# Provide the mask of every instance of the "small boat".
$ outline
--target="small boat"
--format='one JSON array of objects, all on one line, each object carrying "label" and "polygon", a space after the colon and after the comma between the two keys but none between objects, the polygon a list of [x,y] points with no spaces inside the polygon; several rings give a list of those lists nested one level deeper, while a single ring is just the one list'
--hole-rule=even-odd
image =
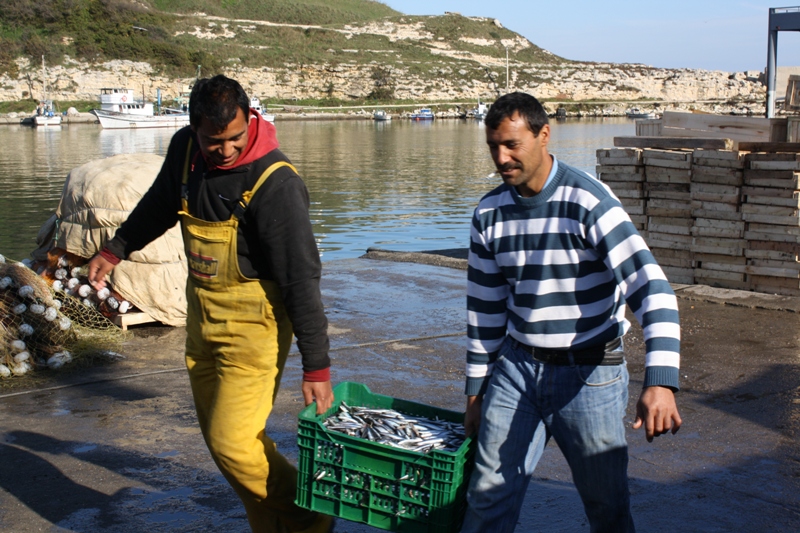
[{"label": "small boat", "polygon": [[488,106],[485,104],[479,101],[477,108],[473,110],[472,117],[477,120],[483,121],[485,118],[488,111]]},{"label": "small boat", "polygon": [[376,110],[373,114],[373,119],[376,121],[389,121],[393,118],[392,117],[391,115],[382,110]]},{"label": "small boat", "polygon": [[657,118],[657,114],[653,111],[647,112],[648,111],[643,111],[638,108],[632,108],[626,111],[626,117],[633,119],[652,119]]},{"label": "small boat", "polygon": [[53,102],[47,98],[47,80],[44,55],[42,58],[43,92],[43,99],[37,108],[36,114],[33,118],[33,125],[37,127],[46,126],[60,126],[62,122],[62,116],[56,113]]},{"label": "small boat", "polygon": [[413,120],[419,121],[426,120],[434,120],[435,116],[430,108],[423,108],[410,114],[410,119]]},{"label": "small boat", "polygon": [[37,109],[37,113],[33,118],[33,125],[38,127],[47,126],[61,126],[62,122],[62,116],[56,113],[54,110],[53,102],[50,100],[44,100]]},{"label": "small boat", "polygon": [[254,109],[259,112],[264,119],[271,123],[274,123],[275,115],[268,113],[261,103],[259,98],[255,97],[250,97],[250,107]]},{"label": "small boat", "polygon": [[142,99],[137,99],[133,90],[125,88],[101,88],[100,99],[101,108],[92,110],[93,115],[97,116],[103,129],[154,128],[168,127],[179,128],[189,124],[189,113],[182,110],[167,108],[163,108],[157,113],[152,102],[147,102]]}]

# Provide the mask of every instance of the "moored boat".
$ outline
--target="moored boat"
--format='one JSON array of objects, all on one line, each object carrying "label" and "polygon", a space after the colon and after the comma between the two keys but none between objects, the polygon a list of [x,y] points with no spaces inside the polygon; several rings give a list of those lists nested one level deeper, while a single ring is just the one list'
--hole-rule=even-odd
[{"label": "moored boat", "polygon": [[419,121],[424,120],[434,120],[435,116],[430,108],[421,108],[421,109],[410,114],[410,119],[413,120]]},{"label": "moored boat", "polygon": [[275,115],[268,113],[266,109],[262,105],[259,98],[255,97],[250,97],[250,107],[254,109],[259,112],[264,119],[271,123],[274,123]]},{"label": "moored boat", "polygon": [[648,112],[635,107],[626,111],[626,117],[634,119],[650,119],[657,118],[657,114],[653,111]]},{"label": "moored boat", "polygon": [[98,119],[102,127],[106,129],[145,128],[163,128],[167,127],[178,128],[189,125],[189,117],[188,113],[166,113],[154,115],[140,115],[98,110],[91,111]]},{"label": "moored boat", "polygon": [[189,124],[189,113],[180,110],[164,108],[157,113],[152,102],[147,102],[143,99],[137,99],[133,90],[125,88],[102,88],[100,96],[101,108],[92,110],[93,115],[97,116],[103,129],[152,128],[171,127],[176,128],[183,127]]},{"label": "moored boat", "polygon": [[482,121],[484,120],[488,111],[488,107],[486,104],[479,101],[477,108],[473,111],[472,115],[474,119]]},{"label": "moored boat", "polygon": [[62,123],[62,116],[56,113],[53,109],[53,103],[49,100],[45,100],[37,110],[37,114],[33,118],[33,125],[38,127],[47,126],[60,126]]},{"label": "moored boat", "polygon": [[377,121],[390,121],[393,117],[388,113],[382,110],[376,110],[373,114],[373,119]]},{"label": "moored boat", "polygon": [[37,108],[36,114],[33,118],[33,125],[37,127],[46,126],[60,126],[62,122],[62,117],[56,112],[52,100],[49,100],[47,96],[47,80],[44,55],[42,57],[43,92],[43,99]]}]

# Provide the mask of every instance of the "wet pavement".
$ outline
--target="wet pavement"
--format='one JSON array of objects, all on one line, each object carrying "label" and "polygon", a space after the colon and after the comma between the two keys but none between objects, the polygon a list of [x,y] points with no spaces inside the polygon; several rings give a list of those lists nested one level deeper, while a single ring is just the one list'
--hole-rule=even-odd
[{"label": "wet pavement", "polygon": [[[182,357],[184,328],[142,327],[124,347],[124,361],[55,375],[34,385],[0,389],[0,530],[11,532],[128,532],[249,531],[242,507],[211,461],[198,429]],[[787,531],[800,531],[800,317],[798,300],[700,287],[677,287],[680,298],[683,345],[679,407],[685,424],[678,434],[646,442],[642,431],[628,430],[633,514],[639,531]],[[390,255],[373,252],[372,257],[324,262],[323,296],[329,317],[335,380],[366,383],[371,391],[463,412],[465,271],[459,253]],[[567,466],[553,442],[547,448],[528,489],[518,531],[569,532],[589,530]],[[296,418],[302,406],[300,360],[296,353],[291,358],[268,430],[286,455],[296,460]],[[643,376],[643,342],[640,328],[636,324],[626,337],[631,384],[628,417],[630,423]],[[380,531],[362,524],[339,521],[337,531],[359,533]]]}]

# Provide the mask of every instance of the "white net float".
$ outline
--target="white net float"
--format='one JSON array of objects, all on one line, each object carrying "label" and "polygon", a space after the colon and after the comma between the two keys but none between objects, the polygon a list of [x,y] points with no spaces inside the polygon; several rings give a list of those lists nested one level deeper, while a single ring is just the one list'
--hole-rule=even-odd
[{"label": "white net float", "polygon": [[58,324],[59,328],[63,331],[70,329],[71,325],[71,321],[69,318],[65,317],[61,317],[58,322]]},{"label": "white net float", "polygon": [[27,373],[32,368],[28,361],[24,361],[13,365],[12,369],[13,375],[23,375]]},{"label": "white net float", "polygon": [[58,312],[56,308],[53,307],[49,307],[45,310],[44,314],[44,318],[49,322],[53,322],[57,317],[58,316]]},{"label": "white net float", "polygon": [[53,354],[47,361],[48,367],[54,370],[60,368],[66,364],[72,361],[72,354],[68,351],[63,351]]}]

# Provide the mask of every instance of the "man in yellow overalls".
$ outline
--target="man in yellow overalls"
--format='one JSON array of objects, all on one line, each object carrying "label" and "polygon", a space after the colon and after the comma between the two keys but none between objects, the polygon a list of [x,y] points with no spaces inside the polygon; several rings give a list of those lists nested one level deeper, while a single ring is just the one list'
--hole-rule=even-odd
[{"label": "man in yellow overalls", "polygon": [[275,443],[265,434],[265,423],[271,411],[294,333],[304,362],[302,391],[306,406],[316,400],[318,414],[330,409],[333,399],[329,367],[327,325],[319,289],[321,265],[308,214],[308,191],[294,168],[279,150],[274,127],[249,107],[249,99],[239,83],[222,75],[196,82],[190,98],[190,126],[175,133],[158,177],[111,241],[89,262],[89,279],[97,289],[105,285],[105,276],[121,261],[181,221],[188,263],[186,361],[200,427],[215,463],[243,501],[253,532],[332,532],[332,518],[295,506],[297,470],[277,451]]}]

